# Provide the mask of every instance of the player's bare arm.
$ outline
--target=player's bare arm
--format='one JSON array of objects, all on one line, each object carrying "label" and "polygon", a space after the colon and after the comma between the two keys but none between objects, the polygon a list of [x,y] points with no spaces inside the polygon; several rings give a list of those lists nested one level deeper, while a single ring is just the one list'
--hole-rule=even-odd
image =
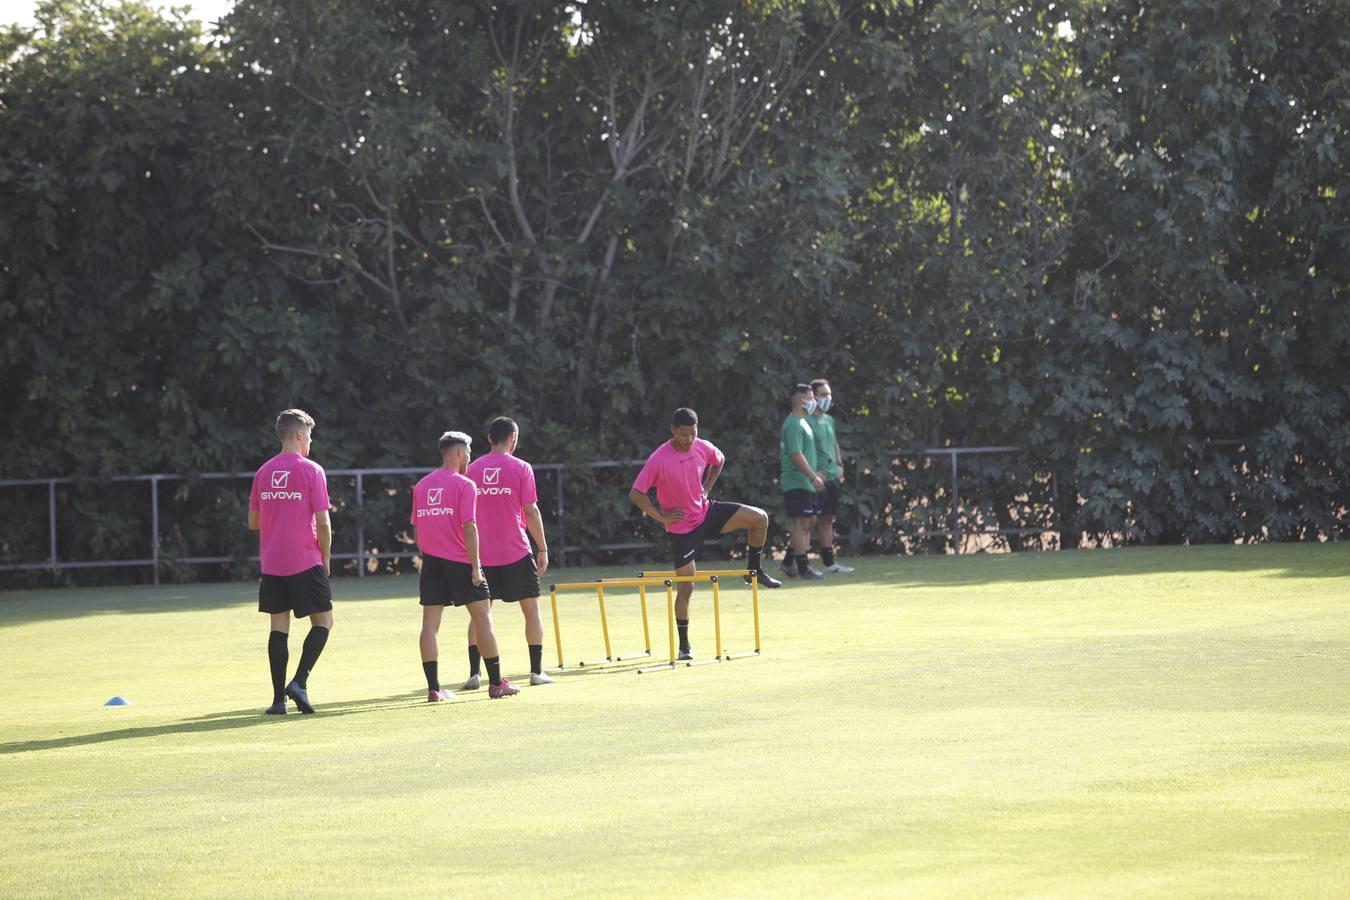
[{"label": "player's bare arm", "polygon": [[522,510],[527,530],[534,541],[536,548],[536,562],[537,574],[541,576],[547,571],[549,561],[547,543],[545,537],[542,519],[537,503],[531,503],[524,506]]},{"label": "player's bare arm", "polygon": [[256,531],[260,529],[260,512],[257,510],[250,510],[248,514],[248,529]]},{"label": "player's bare arm", "polygon": [[483,584],[483,578],[479,555],[479,537],[476,523],[467,522],[463,525],[465,549],[471,561],[472,572],[471,577],[472,584],[476,586]]},{"label": "player's bare arm", "polygon": [[629,496],[630,501],[646,515],[664,524],[668,524],[684,519],[684,512],[680,509],[665,511],[660,510],[651,500],[648,495],[632,489]]},{"label": "player's bare arm", "polygon": [[711,496],[712,490],[723,469],[724,465],[712,465],[706,470],[703,483],[702,493],[705,500]]},{"label": "player's bare arm", "polygon": [[331,575],[331,568],[330,561],[332,534],[330,514],[329,510],[315,512],[316,534],[322,558],[323,569],[325,576]]},{"label": "player's bare arm", "polygon": [[824,482],[817,472],[813,470],[803,454],[799,452],[791,454],[791,458],[793,462],[800,471],[809,478],[817,491],[823,489]]}]

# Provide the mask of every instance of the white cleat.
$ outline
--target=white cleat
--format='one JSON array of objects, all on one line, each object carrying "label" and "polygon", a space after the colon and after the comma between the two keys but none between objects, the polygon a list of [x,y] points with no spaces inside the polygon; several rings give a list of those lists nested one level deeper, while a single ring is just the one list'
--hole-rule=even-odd
[{"label": "white cleat", "polygon": [[545,685],[555,683],[555,679],[544,673],[531,673],[530,678],[530,684],[533,686]]},{"label": "white cleat", "polygon": [[469,677],[462,686],[461,690],[466,691],[471,691],[480,689],[482,683],[480,675],[476,674]]},{"label": "white cleat", "polygon": [[852,573],[857,570],[853,567],[841,564],[837,562],[824,568],[823,571],[827,573],[834,573],[845,574]]}]

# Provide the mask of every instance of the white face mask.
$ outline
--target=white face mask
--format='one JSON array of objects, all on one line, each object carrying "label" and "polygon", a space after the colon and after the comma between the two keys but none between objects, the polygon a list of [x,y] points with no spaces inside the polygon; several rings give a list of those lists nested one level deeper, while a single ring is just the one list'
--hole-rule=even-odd
[{"label": "white face mask", "polygon": [[831,406],[832,396],[824,396],[826,397],[817,398],[815,405],[818,410],[822,412],[828,412]]},{"label": "white face mask", "polygon": [[812,398],[805,401],[804,409],[807,415],[811,415],[814,411],[816,407],[816,400]]}]

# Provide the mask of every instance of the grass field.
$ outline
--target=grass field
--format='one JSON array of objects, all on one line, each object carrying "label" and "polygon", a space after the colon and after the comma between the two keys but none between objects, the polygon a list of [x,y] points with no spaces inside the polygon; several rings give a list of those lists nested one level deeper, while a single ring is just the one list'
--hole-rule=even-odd
[{"label": "grass field", "polygon": [[[1059,554],[862,560],[857,574],[764,593],[764,658],[640,676],[628,668],[572,671],[506,701],[487,701],[483,691],[428,706],[417,654],[416,580],[408,577],[337,581],[336,629],[309,684],[320,715],[267,717],[266,627],[249,584],[0,593],[0,894],[14,896],[106,894],[559,896],[688,894],[771,895],[1347,896],[1350,882],[1350,547],[1322,545],[1101,551]],[[592,596],[563,604],[568,660],[603,655]],[[640,645],[640,622],[632,592],[609,597],[616,652]],[[528,670],[519,614],[497,609],[508,674]],[[456,686],[465,666],[460,612],[442,630],[443,680]],[[734,649],[749,649],[748,591],[729,589],[724,625]],[[694,648],[712,654],[708,593],[695,595]],[[305,626],[292,630],[292,666]],[[116,693],[135,705],[102,707]]]}]

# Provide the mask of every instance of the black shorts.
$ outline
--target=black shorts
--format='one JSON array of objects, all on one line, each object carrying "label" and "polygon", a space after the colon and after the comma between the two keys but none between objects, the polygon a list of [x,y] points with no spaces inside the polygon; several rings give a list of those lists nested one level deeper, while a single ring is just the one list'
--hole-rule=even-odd
[{"label": "black shorts", "polygon": [[534,556],[529,553],[514,563],[500,566],[483,566],[484,577],[490,588],[490,599],[508,602],[515,602],[540,596],[540,583]]},{"label": "black shorts", "polygon": [[837,516],[838,512],[841,492],[841,484],[836,478],[825,482],[825,490],[816,494],[816,516]]},{"label": "black shorts", "polygon": [[475,586],[471,582],[472,568],[470,564],[423,554],[419,583],[420,604],[424,606],[463,606],[476,601],[489,599],[489,590],[486,575],[482,584]]},{"label": "black shorts", "polygon": [[713,501],[703,522],[692,531],[684,534],[670,534],[674,564],[673,568],[678,569],[682,566],[702,559],[705,541],[719,536],[728,521],[742,508],[742,504],[726,502]]},{"label": "black shorts", "polygon": [[260,581],[258,608],[260,612],[275,614],[293,612],[296,617],[303,618],[317,612],[327,612],[333,609],[331,588],[329,578],[324,573],[321,565],[298,573],[285,576],[263,574]]},{"label": "black shorts", "polygon": [[784,500],[787,516],[791,518],[810,518],[817,515],[816,507],[819,494],[815,491],[803,489],[793,489],[784,492]]}]

